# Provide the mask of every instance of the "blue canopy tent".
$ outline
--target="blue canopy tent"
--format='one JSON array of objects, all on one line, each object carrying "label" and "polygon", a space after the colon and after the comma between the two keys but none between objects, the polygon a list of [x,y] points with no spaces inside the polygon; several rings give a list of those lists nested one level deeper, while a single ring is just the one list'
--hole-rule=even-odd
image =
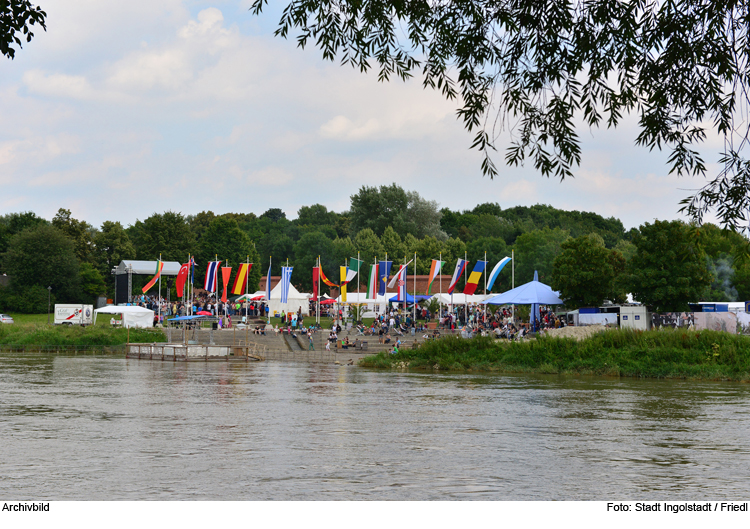
[{"label": "blue canopy tent", "polygon": [[[407,293],[406,298],[406,303],[414,303],[414,301],[420,302],[431,298],[433,296],[419,295],[413,296]],[[388,302],[403,302],[398,300],[398,295],[389,298]]]},{"label": "blue canopy tent", "polygon": [[500,305],[515,304],[531,304],[531,320],[533,331],[537,329],[539,318],[539,304],[554,305],[563,304],[564,302],[559,296],[558,292],[554,291],[548,286],[538,281],[538,274],[535,270],[534,276],[534,280],[530,282],[498,295],[490,298],[485,301],[486,304]]}]

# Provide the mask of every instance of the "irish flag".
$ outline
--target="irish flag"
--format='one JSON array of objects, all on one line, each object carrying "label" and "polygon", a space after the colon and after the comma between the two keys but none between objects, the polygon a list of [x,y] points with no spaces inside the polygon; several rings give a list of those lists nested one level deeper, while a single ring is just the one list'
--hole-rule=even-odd
[{"label": "irish flag", "polygon": [[143,287],[142,291],[144,294],[154,286],[158,280],[162,272],[163,267],[164,263],[160,260],[158,260],[156,269],[154,277],[150,280],[148,284]]},{"label": "irish flag", "polygon": [[437,277],[440,272],[442,267],[446,263],[443,261],[433,259],[432,262],[429,276],[429,280],[427,294],[431,293],[432,284]]}]

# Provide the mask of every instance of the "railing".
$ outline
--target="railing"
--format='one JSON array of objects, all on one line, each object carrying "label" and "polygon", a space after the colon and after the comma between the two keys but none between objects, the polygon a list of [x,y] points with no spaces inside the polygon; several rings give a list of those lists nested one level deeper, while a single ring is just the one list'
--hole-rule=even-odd
[{"label": "railing", "polygon": [[79,353],[91,353],[124,354],[127,349],[126,344],[105,346],[99,345],[52,345],[48,344],[42,345],[20,344],[0,344],[0,351],[7,352],[19,352],[23,353],[32,352],[63,354],[70,353],[74,354]]}]

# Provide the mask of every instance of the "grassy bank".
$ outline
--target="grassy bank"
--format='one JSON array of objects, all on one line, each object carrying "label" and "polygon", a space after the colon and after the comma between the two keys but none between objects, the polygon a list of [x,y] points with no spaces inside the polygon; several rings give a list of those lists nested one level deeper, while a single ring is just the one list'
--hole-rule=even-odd
[{"label": "grassy bank", "polygon": [[505,343],[490,337],[469,339],[450,337],[426,343],[416,350],[405,350],[394,355],[380,354],[363,359],[359,365],[381,368],[403,368],[427,370],[452,370],[488,372],[571,374],[586,374],[612,376],[750,381],[750,337],[714,331],[649,331],[611,330],[596,334],[580,342],[569,338],[542,337],[520,343]]},{"label": "grassy bank", "polygon": [[[46,315],[44,315],[44,323],[37,322],[31,317],[28,322],[17,321],[13,324],[0,325],[0,347],[4,345],[21,346],[63,346],[102,347],[126,344],[128,339],[127,329],[117,328],[112,328],[107,324],[99,324],[85,327],[61,325],[55,326],[46,324]],[[130,329],[130,342],[166,342],[166,336],[160,330],[146,329]]]}]

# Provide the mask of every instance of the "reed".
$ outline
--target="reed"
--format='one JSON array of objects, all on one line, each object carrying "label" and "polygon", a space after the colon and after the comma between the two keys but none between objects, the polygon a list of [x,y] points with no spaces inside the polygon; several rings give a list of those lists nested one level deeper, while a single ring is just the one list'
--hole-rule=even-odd
[{"label": "reed", "polygon": [[386,368],[408,365],[408,369],[435,370],[458,370],[482,372],[512,372],[640,377],[750,381],[750,337],[715,331],[663,330],[655,331],[618,330],[601,332],[581,341],[568,338],[541,337],[518,343],[508,343],[488,337],[478,337],[471,339],[448,337],[425,343],[419,349],[401,351],[395,355],[380,354],[362,359],[360,366]]},{"label": "reed", "polygon": [[[11,325],[0,325],[0,345],[27,346],[110,346],[126,344],[128,340],[128,333],[127,329],[96,325],[87,327],[59,325],[55,326],[38,323],[30,323],[20,324],[16,323]],[[130,342],[140,343],[166,342],[166,337],[162,331],[157,329],[130,329]]]}]

